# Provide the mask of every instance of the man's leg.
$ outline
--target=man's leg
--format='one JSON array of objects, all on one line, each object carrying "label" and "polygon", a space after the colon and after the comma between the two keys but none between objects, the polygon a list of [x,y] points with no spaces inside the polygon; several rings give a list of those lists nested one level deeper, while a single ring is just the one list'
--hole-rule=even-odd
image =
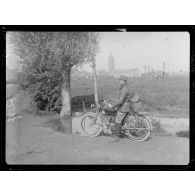
[{"label": "man's leg", "polygon": [[121,129],[122,123],[123,120],[126,115],[126,113],[123,113],[118,111],[117,114],[115,121],[116,125],[115,123],[115,128],[114,135],[118,136],[117,137],[117,141],[121,140],[120,139],[119,137]]}]

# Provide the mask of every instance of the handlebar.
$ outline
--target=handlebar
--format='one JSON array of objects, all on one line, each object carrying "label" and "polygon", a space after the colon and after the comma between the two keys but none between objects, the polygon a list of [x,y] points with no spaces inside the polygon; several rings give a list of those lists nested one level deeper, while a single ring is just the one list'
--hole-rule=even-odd
[{"label": "handlebar", "polygon": [[116,108],[114,108],[110,107],[109,102],[112,101],[117,101],[112,99],[106,100],[104,98],[102,103],[104,104],[103,108],[109,110],[110,110],[110,109],[114,111]]},{"label": "handlebar", "polygon": [[108,100],[103,100],[103,103],[107,105],[109,105],[109,103],[108,102],[112,100],[110,99]]},{"label": "handlebar", "polygon": [[103,102],[107,104],[109,103],[107,102],[114,101],[112,102],[117,101],[111,98],[110,99],[106,100],[104,98]]}]

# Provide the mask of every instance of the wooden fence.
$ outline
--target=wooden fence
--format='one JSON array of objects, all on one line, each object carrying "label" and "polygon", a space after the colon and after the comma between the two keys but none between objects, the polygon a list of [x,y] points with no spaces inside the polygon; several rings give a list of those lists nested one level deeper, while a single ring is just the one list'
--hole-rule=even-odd
[{"label": "wooden fence", "polygon": [[71,98],[71,103],[72,109],[73,111],[77,111],[83,109],[85,111],[86,108],[90,108],[92,104],[96,104],[95,103],[94,95],[86,95],[84,96],[76,96]]},{"label": "wooden fence", "polygon": [[[86,95],[84,96],[75,96],[71,98],[71,103],[72,111],[74,112],[79,111],[86,112],[84,111],[88,108],[91,108],[91,105],[95,104],[95,102],[94,95]],[[43,116],[46,112],[42,110],[39,109],[37,103],[33,103],[33,111],[34,115],[39,115]],[[59,106],[59,111],[61,110],[61,106]]]}]

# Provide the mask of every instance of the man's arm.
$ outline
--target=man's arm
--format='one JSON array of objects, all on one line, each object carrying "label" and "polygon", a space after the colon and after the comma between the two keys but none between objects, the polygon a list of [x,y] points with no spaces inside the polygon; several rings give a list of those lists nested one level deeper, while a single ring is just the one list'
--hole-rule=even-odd
[{"label": "man's arm", "polygon": [[136,94],[132,91],[130,91],[129,93],[129,97],[131,100],[134,96]]},{"label": "man's arm", "polygon": [[120,97],[118,98],[120,99],[118,99],[113,103],[112,104],[113,109],[115,107],[117,107],[124,103],[125,99],[127,95],[127,93],[126,89],[122,89],[122,92]]}]

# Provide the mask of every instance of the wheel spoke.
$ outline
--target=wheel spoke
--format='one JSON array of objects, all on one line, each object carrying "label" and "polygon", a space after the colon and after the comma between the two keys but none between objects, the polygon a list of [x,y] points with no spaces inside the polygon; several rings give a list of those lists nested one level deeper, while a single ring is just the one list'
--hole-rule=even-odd
[{"label": "wheel spoke", "polygon": [[96,116],[91,114],[86,114],[88,115],[85,115],[81,123],[82,128],[85,133],[89,136],[93,136],[92,137],[99,135],[98,134],[101,130],[100,124],[97,123],[97,118]]},{"label": "wheel spoke", "polygon": [[143,130],[147,130],[147,128],[143,128],[138,131],[136,132],[138,133]]},{"label": "wheel spoke", "polygon": [[135,128],[128,128],[128,130],[132,129],[136,130],[134,129],[138,130],[136,129],[141,130],[146,129],[147,130],[149,128],[139,128],[133,127]]},{"label": "wheel spoke", "polygon": [[139,118],[139,117],[134,120],[129,120],[128,123],[129,123],[127,128],[126,126],[126,132],[129,138],[131,139],[131,138],[136,141],[137,139],[137,141],[141,141],[145,139],[146,136],[147,138],[150,133],[150,128],[149,130],[150,126],[149,127],[148,122],[143,118]]}]

